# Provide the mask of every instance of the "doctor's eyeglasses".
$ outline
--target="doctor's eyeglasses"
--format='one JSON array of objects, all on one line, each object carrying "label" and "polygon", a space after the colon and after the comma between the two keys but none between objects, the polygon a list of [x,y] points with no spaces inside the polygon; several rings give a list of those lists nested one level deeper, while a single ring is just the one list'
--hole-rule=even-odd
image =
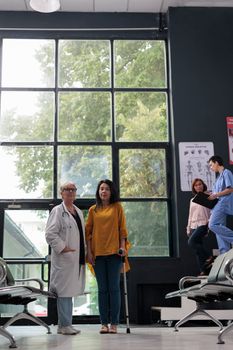
[{"label": "doctor's eyeglasses", "polygon": [[64,188],[63,191],[73,193],[77,191],[77,188]]}]

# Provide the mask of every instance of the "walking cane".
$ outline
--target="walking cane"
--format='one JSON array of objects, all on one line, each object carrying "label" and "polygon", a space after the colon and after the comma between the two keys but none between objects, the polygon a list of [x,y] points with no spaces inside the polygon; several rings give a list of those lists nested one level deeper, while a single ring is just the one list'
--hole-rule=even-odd
[{"label": "walking cane", "polygon": [[[126,333],[130,334],[129,317],[128,301],[127,286],[126,273],[126,269],[125,256],[121,256],[121,257],[123,264],[123,275],[124,289],[125,307],[126,325]],[[121,248],[119,251],[120,256],[123,252]]]}]

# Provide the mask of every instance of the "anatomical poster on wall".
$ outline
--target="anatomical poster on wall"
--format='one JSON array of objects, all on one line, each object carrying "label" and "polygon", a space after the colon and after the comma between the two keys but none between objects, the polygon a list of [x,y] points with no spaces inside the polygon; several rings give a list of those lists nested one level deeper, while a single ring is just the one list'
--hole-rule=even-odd
[{"label": "anatomical poster on wall", "polygon": [[192,181],[196,178],[201,178],[206,184],[208,190],[211,190],[214,182],[215,182],[215,173],[211,171],[209,165],[208,161],[211,156],[214,155],[214,147],[212,142],[180,142],[179,145],[180,174],[181,188],[182,191],[191,191]]},{"label": "anatomical poster on wall", "polygon": [[233,164],[233,118],[232,116],[228,116],[227,118],[226,116],[227,130],[228,139],[229,155],[229,164]]}]

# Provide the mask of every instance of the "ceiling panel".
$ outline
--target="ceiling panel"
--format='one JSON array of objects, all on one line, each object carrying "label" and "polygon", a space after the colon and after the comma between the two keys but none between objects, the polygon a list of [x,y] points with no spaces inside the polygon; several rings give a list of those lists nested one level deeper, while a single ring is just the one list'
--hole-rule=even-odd
[{"label": "ceiling panel", "polygon": [[185,6],[199,6],[216,7],[232,7],[233,5],[233,1],[231,0],[187,0],[183,2],[185,2]]},{"label": "ceiling panel", "polygon": [[128,0],[94,0],[94,3],[95,11],[100,12],[127,12],[127,8]]},{"label": "ceiling panel", "polygon": [[26,11],[27,9],[26,4],[24,0],[0,0],[0,10],[3,11]]},{"label": "ceiling panel", "polygon": [[[70,12],[156,12],[154,13],[163,12],[167,12],[169,6],[175,7],[184,6],[203,6],[216,7],[220,6],[225,7],[233,7],[233,0],[60,0],[61,4],[61,11]],[[32,11],[29,5],[29,0],[0,0],[0,11]]]},{"label": "ceiling panel", "polygon": [[143,1],[135,0],[129,0],[129,12],[160,12],[161,6],[163,1],[161,0],[141,0]]},{"label": "ceiling panel", "polygon": [[94,9],[93,0],[65,0],[61,1],[60,0],[61,6],[61,11],[70,12],[93,12]]}]

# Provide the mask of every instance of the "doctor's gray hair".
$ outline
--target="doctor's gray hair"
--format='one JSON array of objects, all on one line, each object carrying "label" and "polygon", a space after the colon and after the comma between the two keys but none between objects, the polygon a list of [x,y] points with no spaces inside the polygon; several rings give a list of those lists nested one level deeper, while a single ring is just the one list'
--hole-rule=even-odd
[{"label": "doctor's gray hair", "polygon": [[68,181],[64,183],[60,186],[60,192],[63,192],[65,188],[69,185],[73,185],[76,189],[76,186],[74,182]]}]

